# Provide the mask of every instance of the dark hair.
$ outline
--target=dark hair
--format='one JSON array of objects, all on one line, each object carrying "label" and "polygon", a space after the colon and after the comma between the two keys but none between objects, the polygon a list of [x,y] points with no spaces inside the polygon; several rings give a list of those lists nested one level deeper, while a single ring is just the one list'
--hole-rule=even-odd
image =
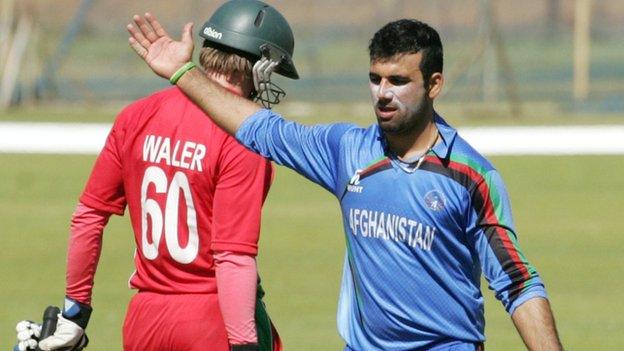
[{"label": "dark hair", "polygon": [[436,72],[442,72],[443,68],[443,50],[441,41],[437,31],[424,22],[412,19],[401,19],[387,24],[375,33],[370,42],[369,49],[369,56],[371,62],[388,59],[398,54],[411,54],[422,52],[422,60],[419,67],[422,72],[426,87],[432,74]]}]

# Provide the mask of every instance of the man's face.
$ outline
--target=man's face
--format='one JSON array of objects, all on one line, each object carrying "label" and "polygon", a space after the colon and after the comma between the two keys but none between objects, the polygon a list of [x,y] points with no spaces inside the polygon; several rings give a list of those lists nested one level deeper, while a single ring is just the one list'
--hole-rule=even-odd
[{"label": "man's face", "polygon": [[425,87],[422,73],[419,68],[422,57],[421,53],[414,54],[400,54],[390,58],[371,62],[369,77],[369,84],[373,105],[379,125],[384,132],[390,134],[403,135],[415,131],[424,125],[427,112],[431,110],[432,101],[428,95],[428,91]]}]

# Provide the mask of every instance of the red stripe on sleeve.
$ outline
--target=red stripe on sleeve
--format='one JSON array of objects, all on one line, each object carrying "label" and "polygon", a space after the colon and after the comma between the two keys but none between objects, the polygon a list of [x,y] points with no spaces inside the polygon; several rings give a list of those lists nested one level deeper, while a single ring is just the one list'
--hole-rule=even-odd
[{"label": "red stripe on sleeve", "polygon": [[[448,167],[469,177],[477,185],[477,189],[484,201],[484,211],[486,222],[497,225],[501,225],[497,217],[494,210],[494,205],[490,196],[490,189],[482,174],[467,165],[453,161],[449,161]],[[507,231],[501,227],[497,227],[496,232],[503,245],[504,249],[511,258],[517,268],[522,274],[522,276],[525,280],[531,278],[525,265],[521,263],[522,259],[520,258],[516,249],[511,240]],[[428,156],[426,161],[441,165],[443,164],[438,157],[434,156]]]}]

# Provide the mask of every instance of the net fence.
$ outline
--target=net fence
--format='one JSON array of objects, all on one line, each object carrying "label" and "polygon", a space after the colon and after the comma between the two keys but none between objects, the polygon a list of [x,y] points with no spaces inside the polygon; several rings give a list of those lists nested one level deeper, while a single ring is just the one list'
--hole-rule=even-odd
[{"label": "net fence", "polygon": [[[447,103],[466,104],[480,103],[521,105],[527,103],[553,104],[565,109],[594,111],[599,113],[624,112],[624,43],[621,39],[624,32],[624,2],[616,0],[526,0],[521,2],[510,0],[375,0],[342,1],[266,0],[284,14],[291,24],[296,38],[294,61],[301,76],[299,81],[277,79],[288,92],[288,101],[310,102],[355,103],[368,101],[368,43],[375,31],[388,22],[400,18],[416,18],[427,22],[440,32],[444,47],[446,84],[443,98]],[[179,0],[175,1],[67,0],[1,0],[3,4],[1,20],[15,29],[21,14],[32,20],[32,28],[21,64],[15,99],[31,101],[42,97],[47,100],[95,103],[132,100],[167,85],[165,80],[155,77],[128,47],[125,27],[133,14],[152,11],[177,38],[185,21],[195,22],[195,32],[222,1]],[[588,52],[588,85],[585,96],[579,98],[575,89],[575,33],[578,28],[579,2],[587,2],[589,7],[589,40],[583,44]],[[6,16],[10,9],[14,16]]]}]

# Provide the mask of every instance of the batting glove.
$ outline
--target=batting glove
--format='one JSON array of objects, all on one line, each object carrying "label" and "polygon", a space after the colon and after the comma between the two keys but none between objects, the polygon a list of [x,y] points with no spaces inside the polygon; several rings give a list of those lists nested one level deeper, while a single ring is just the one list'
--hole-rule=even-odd
[{"label": "batting glove", "polygon": [[70,298],[66,298],[64,308],[62,313],[58,315],[58,320],[56,330],[53,335],[40,341],[38,347],[44,351],[49,351],[63,349],[63,350],[76,351],[81,350],[87,346],[89,341],[85,333],[85,330],[89,320],[92,310],[90,306],[78,302]]},{"label": "batting glove", "polygon": [[16,326],[17,337],[18,341],[17,345],[14,347],[13,351],[24,351],[35,350],[41,330],[41,325],[38,324],[31,321],[24,320],[19,322]]},{"label": "batting glove", "polygon": [[232,345],[230,350],[233,351],[259,351],[259,345],[257,344],[241,344],[239,345]]}]

